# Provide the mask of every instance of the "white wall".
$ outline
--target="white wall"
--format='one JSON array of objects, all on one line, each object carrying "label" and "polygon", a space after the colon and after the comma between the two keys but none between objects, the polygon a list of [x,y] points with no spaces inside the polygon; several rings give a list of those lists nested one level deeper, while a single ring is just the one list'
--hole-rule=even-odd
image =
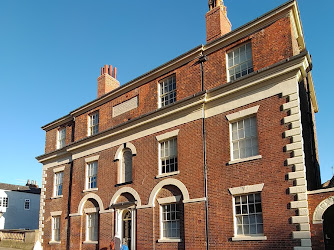
[{"label": "white wall", "polygon": [[[8,197],[8,208],[0,207],[0,211],[2,211],[3,215],[0,219],[0,229],[38,229],[39,222],[39,218],[40,194],[34,194],[16,191],[0,190],[0,197]],[[25,199],[30,199],[30,209],[26,210],[24,209]]]}]

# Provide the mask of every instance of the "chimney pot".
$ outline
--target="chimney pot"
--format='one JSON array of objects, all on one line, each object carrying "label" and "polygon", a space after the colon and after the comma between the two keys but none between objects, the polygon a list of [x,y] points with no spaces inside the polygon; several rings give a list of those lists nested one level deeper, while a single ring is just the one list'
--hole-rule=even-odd
[{"label": "chimney pot", "polygon": [[120,85],[116,78],[117,76],[117,69],[115,66],[113,69],[112,65],[103,65],[105,66],[101,68],[101,74],[98,78],[97,80],[98,82],[97,97],[99,97],[119,87]]}]

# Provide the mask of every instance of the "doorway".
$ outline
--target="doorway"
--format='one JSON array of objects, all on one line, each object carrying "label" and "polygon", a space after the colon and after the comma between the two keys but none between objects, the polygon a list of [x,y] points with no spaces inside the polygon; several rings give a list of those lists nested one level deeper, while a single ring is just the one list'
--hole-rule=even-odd
[{"label": "doorway", "polygon": [[323,217],[323,229],[324,235],[325,249],[328,250],[334,249],[334,205],[332,205],[324,212]]}]

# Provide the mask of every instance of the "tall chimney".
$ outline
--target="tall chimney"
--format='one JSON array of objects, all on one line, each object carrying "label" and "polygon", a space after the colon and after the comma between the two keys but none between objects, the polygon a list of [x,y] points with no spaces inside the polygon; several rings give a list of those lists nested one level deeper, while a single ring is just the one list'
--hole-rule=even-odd
[{"label": "tall chimney", "polygon": [[103,67],[101,67],[101,75],[98,77],[97,82],[98,82],[97,95],[98,98],[107,93],[119,87],[120,85],[119,81],[115,78],[117,78],[117,69],[115,66],[113,69],[111,65],[106,65]]},{"label": "tall chimney", "polygon": [[224,6],[223,0],[209,0],[208,5],[209,3],[209,10],[205,16],[206,20],[207,40],[206,38],[207,42],[208,43],[230,32],[231,30],[231,24],[227,16],[227,10],[226,6]]}]

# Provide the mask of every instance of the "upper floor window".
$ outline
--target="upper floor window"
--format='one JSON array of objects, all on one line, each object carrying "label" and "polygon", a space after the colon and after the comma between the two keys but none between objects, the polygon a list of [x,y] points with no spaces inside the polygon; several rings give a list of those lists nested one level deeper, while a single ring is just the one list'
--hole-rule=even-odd
[{"label": "upper floor window", "polygon": [[253,193],[255,194],[242,195],[234,196],[235,210],[236,236],[240,236],[263,235],[263,219],[262,215],[261,194],[259,193]]},{"label": "upper floor window", "polygon": [[93,113],[89,116],[88,127],[88,134],[89,136],[97,134],[99,131],[99,113],[98,111]]},{"label": "upper floor window", "polygon": [[60,240],[60,216],[56,216],[52,217],[52,241],[59,242]]},{"label": "upper floor window", "polygon": [[160,98],[159,96],[160,102],[160,107],[163,107],[173,103],[176,102],[176,78],[175,74],[171,76],[164,79],[159,82],[159,88]]},{"label": "upper floor window", "polygon": [[250,117],[231,123],[231,138],[232,156],[233,160],[245,158],[253,156],[258,155],[258,147],[257,126],[256,117]]},{"label": "upper floor window", "polygon": [[228,73],[228,81],[232,81],[251,73],[253,70],[252,52],[251,43],[247,43],[247,44],[242,45],[228,53],[227,55]]},{"label": "upper floor window", "polygon": [[86,190],[93,189],[97,188],[97,170],[98,162],[96,161],[91,162],[87,163],[86,180]]},{"label": "upper floor window", "polygon": [[161,174],[163,174],[178,171],[177,151],[177,138],[175,137],[168,140],[160,142],[160,170]]},{"label": "upper floor window", "polygon": [[54,187],[54,195],[55,197],[60,196],[62,195],[63,181],[63,172],[57,172],[56,174],[55,172]]},{"label": "upper floor window", "polygon": [[127,148],[124,148],[122,151],[122,155],[120,163],[120,170],[119,183],[123,183],[132,181],[132,153],[131,149]]},{"label": "upper floor window", "polygon": [[57,149],[59,149],[65,146],[66,132],[66,128],[62,128],[58,130],[57,141]]},{"label": "upper floor window", "polygon": [[26,210],[30,210],[30,199],[25,199],[24,208]]},{"label": "upper floor window", "polygon": [[0,207],[4,207],[7,208],[8,206],[8,197],[0,197]]},{"label": "upper floor window", "polygon": [[86,241],[98,241],[98,213],[90,213],[85,216],[87,216],[86,227]]}]

